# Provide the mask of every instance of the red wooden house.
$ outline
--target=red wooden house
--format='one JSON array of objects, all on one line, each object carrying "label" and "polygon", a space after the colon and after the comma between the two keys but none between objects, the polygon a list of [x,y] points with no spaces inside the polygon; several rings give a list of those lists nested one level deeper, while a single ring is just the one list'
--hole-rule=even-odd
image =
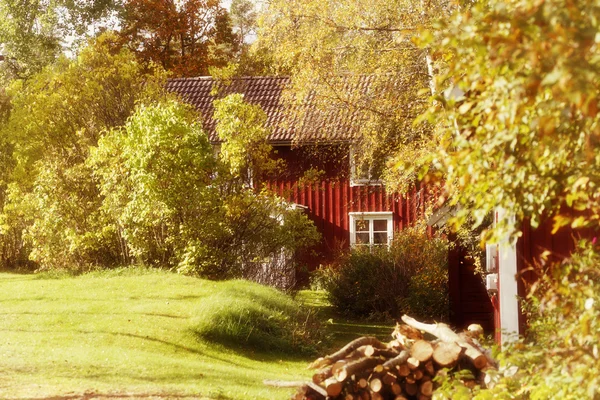
[{"label": "red wooden house", "polygon": [[[279,158],[285,161],[285,170],[267,180],[266,186],[288,201],[304,208],[323,236],[321,249],[322,260],[313,260],[319,262],[328,259],[339,249],[354,244],[375,244],[388,243],[394,232],[411,224],[423,214],[427,193],[422,190],[403,195],[387,193],[379,181],[367,173],[357,174],[350,157],[353,129],[345,122],[341,111],[328,115],[310,116],[306,118],[322,118],[323,124],[313,132],[302,132],[302,140],[298,141],[297,125],[289,122],[282,97],[285,86],[290,82],[286,77],[246,77],[233,79],[229,85],[220,84],[219,96],[234,93],[243,93],[247,102],[260,105],[267,115],[267,124],[271,131],[269,140]],[[219,82],[209,77],[173,79],[168,82],[168,90],[179,94],[183,99],[196,107],[204,116],[204,125],[215,144],[220,141],[214,134],[213,108],[212,102],[217,96],[210,93]],[[330,126],[328,119],[341,121],[335,130],[325,130],[324,126]],[[316,172],[316,178],[311,176],[311,172]],[[364,77],[365,83],[368,84],[368,77]]]},{"label": "red wooden house", "polygon": [[[214,85],[219,85],[219,96],[235,93],[243,93],[247,102],[260,105],[267,115],[267,124],[271,131],[270,141],[280,158],[285,160],[286,169],[266,182],[268,187],[288,201],[304,208],[323,236],[318,257],[308,260],[310,270],[322,263],[333,260],[338,250],[347,248],[352,245],[388,243],[392,239],[394,232],[405,228],[423,216],[429,195],[426,190],[414,190],[407,194],[388,193],[379,181],[366,170],[359,174],[353,163],[352,140],[359,122],[349,110],[339,109],[324,113],[315,108],[308,102],[302,106],[309,108],[302,116],[311,120],[309,124],[291,120],[286,111],[284,90],[290,79],[283,77],[251,77],[237,78],[225,85],[209,77],[170,79],[167,86],[169,91],[176,93],[202,113],[205,127],[214,143],[218,143],[218,139],[214,133],[213,109],[212,102],[217,97],[213,93]],[[473,268],[464,252],[453,251],[450,256],[450,282],[455,324],[463,328],[474,322],[479,323],[489,330],[493,330],[493,309],[480,277],[474,274]],[[364,88],[369,86],[369,76],[362,76],[354,83]],[[313,179],[306,179],[315,171],[322,171]],[[310,130],[299,131],[299,126],[311,126]]]}]

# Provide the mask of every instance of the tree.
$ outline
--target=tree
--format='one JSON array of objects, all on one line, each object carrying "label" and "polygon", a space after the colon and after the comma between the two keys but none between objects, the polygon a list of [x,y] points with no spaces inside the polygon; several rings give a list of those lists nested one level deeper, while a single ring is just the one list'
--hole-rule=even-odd
[{"label": "tree", "polygon": [[105,0],[89,2],[84,0],[63,0],[49,1],[27,0],[23,1],[9,0],[1,0],[0,5],[0,55],[4,56],[0,64],[0,74],[11,79],[15,78],[24,79],[40,71],[45,66],[55,61],[61,52],[72,44],[78,44],[85,40],[89,34],[90,26],[101,27],[109,24],[110,17],[119,9],[120,3],[115,0]]},{"label": "tree", "polygon": [[252,35],[256,34],[256,23],[257,15],[254,3],[248,0],[232,0],[230,9],[230,13],[232,21],[232,24],[236,33],[238,42],[237,46],[243,56],[247,52],[249,45],[248,43]]},{"label": "tree", "polygon": [[[401,0],[354,1],[342,0],[333,2],[276,0],[269,3],[269,7],[259,16],[257,49],[270,49],[277,73],[290,74],[293,81],[292,98],[299,103],[310,97],[311,103],[321,110],[342,110],[354,116],[352,127],[358,127],[355,140],[366,163],[371,164],[396,152],[408,152],[430,138],[431,132],[426,124],[414,125],[413,120],[427,109],[427,93],[431,77],[427,66],[426,51],[416,46],[412,41],[417,35],[418,29],[429,24],[432,17],[445,13],[445,5],[433,2],[423,3]],[[309,119],[298,118],[304,124],[299,130],[313,128],[308,124]],[[366,76],[370,78],[365,86],[363,78]]]},{"label": "tree", "polygon": [[[581,0],[566,4],[559,1],[532,2],[516,1],[493,1],[475,5],[469,12],[458,13],[442,22],[426,38],[425,44],[432,47],[441,66],[436,85],[454,95],[444,96],[442,92],[427,114],[430,122],[436,125],[439,146],[424,159],[423,165],[435,168],[434,175],[445,180],[450,203],[460,205],[458,223],[471,215],[478,224],[497,207],[501,207],[516,216],[515,223],[505,227],[509,232],[517,233],[519,223],[528,217],[535,228],[543,218],[554,217],[556,228],[567,224],[575,228],[583,226],[598,226],[600,214],[600,121],[597,95],[600,88],[600,59],[597,55],[599,28],[596,16],[600,10],[596,4]],[[563,214],[565,205],[575,210]]]},{"label": "tree", "polygon": [[[317,235],[315,228],[306,216],[297,214],[286,206],[281,200],[266,192],[256,192],[248,186],[243,172],[247,167],[248,156],[262,150],[255,146],[242,154],[238,151],[230,153],[223,164],[213,156],[213,151],[191,108],[172,101],[145,106],[140,106],[123,128],[113,130],[101,140],[90,161],[100,178],[105,210],[116,222],[123,234],[128,252],[135,261],[153,265],[174,267],[181,272],[216,279],[224,279],[236,277],[255,278],[256,267],[283,250],[291,251],[315,243]],[[224,107],[235,115],[243,115],[249,106],[234,101],[217,104],[217,113],[224,114]],[[256,132],[248,119],[242,128]],[[242,111],[234,111],[239,106]]]},{"label": "tree", "polygon": [[277,162],[270,157],[273,150],[268,141],[268,131],[265,126],[267,117],[263,110],[258,106],[245,103],[242,94],[233,94],[214,102],[215,110],[214,117],[217,122],[216,133],[223,142],[220,151],[220,158],[229,168],[229,173],[234,177],[241,180],[248,186],[266,173],[271,172],[277,167]]},{"label": "tree", "polygon": [[220,6],[218,0],[188,0],[180,2],[169,0],[130,0],[125,4],[120,34],[123,43],[138,55],[139,59],[145,63],[154,62],[178,76],[189,76],[206,75],[210,66],[226,66],[228,59],[227,55],[234,52],[235,40],[231,30],[231,22],[227,11]]},{"label": "tree", "polygon": [[190,108],[171,100],[167,102],[139,106],[124,126],[113,129],[101,139],[88,162],[100,179],[100,187],[103,198],[103,209],[113,220],[123,239],[125,253],[130,256],[128,262],[137,262],[152,265],[177,265],[177,256],[184,252],[191,229],[198,228],[196,222],[200,222],[208,231],[213,227],[205,217],[212,203],[208,187],[216,166],[208,139]]},{"label": "tree", "polygon": [[12,111],[5,125],[0,130],[0,143],[6,142],[12,152],[9,161],[10,169],[5,176],[7,188],[2,206],[0,240],[5,245],[3,258],[9,265],[29,259],[35,260],[42,268],[75,268],[92,265],[104,265],[120,262],[118,232],[102,229],[107,223],[100,209],[101,199],[92,170],[85,164],[91,146],[95,146],[107,128],[124,124],[138,101],[162,96],[164,78],[157,69],[146,74],[129,51],[114,49],[114,36],[109,34],[100,37],[81,53],[77,60],[60,59],[58,63],[43,70],[26,81],[15,81],[10,90]]}]

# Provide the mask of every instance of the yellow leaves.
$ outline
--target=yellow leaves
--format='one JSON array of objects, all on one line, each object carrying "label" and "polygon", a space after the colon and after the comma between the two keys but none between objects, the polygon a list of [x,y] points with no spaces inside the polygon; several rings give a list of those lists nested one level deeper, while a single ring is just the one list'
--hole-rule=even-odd
[{"label": "yellow leaves", "polygon": [[474,104],[471,102],[465,102],[459,106],[458,111],[461,114],[465,114],[472,108]]}]

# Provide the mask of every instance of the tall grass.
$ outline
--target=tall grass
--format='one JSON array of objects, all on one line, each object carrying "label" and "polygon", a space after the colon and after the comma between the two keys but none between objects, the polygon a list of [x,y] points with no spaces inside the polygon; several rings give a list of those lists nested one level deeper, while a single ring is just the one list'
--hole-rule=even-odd
[{"label": "tall grass", "polygon": [[277,290],[246,281],[234,280],[236,281],[221,282],[219,288],[206,298],[196,310],[197,317],[193,319],[192,330],[200,338],[240,349],[255,351],[275,351],[285,353],[299,352],[310,353],[316,350],[322,338],[319,333],[318,322],[310,312],[300,307],[293,299]]}]

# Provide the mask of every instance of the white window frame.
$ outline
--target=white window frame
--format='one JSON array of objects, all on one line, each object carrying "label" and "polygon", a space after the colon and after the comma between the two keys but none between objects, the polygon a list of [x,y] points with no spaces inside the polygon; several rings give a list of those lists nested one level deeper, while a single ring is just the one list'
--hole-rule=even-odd
[{"label": "white window frame", "polygon": [[357,170],[358,167],[356,163],[356,151],[354,146],[350,146],[349,154],[350,172],[350,186],[365,186],[369,185],[374,186],[380,186],[384,183],[379,179],[371,179],[372,174],[371,167],[369,165],[368,178],[359,178]]},{"label": "white window frame", "polygon": [[[370,247],[374,246],[374,237],[373,220],[387,220],[387,237],[388,239],[387,246],[389,246],[393,238],[393,212],[350,212],[349,215],[350,239],[350,244],[352,247],[359,246],[368,246]],[[356,244],[356,220],[369,220],[369,244]]]}]

